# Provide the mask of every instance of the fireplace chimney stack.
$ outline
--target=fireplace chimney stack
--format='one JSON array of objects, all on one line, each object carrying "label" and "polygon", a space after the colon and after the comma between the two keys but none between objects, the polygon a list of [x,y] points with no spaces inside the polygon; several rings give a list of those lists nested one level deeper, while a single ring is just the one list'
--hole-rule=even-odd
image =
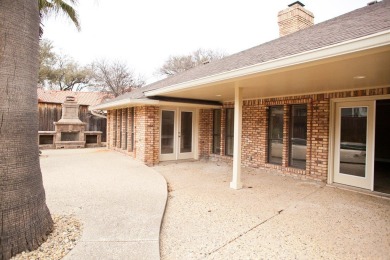
[{"label": "fireplace chimney stack", "polygon": [[293,33],[311,26],[314,24],[314,17],[313,13],[304,8],[304,4],[299,1],[297,1],[287,6],[289,7],[281,11],[278,14],[279,33],[280,37]]}]

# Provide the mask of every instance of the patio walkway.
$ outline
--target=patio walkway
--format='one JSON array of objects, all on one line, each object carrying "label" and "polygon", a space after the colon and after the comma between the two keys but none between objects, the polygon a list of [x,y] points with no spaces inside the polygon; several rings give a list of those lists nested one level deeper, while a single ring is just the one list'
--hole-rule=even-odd
[{"label": "patio walkway", "polygon": [[327,186],[324,183],[298,180],[287,176],[282,176],[253,169],[243,169],[244,190],[229,189],[232,167],[222,163],[206,162],[161,163],[154,168],[166,178],[169,188],[168,201],[161,232],[161,259],[390,259],[390,200],[371,196]]},{"label": "patio walkway", "polygon": [[77,245],[64,259],[159,259],[159,238],[160,226],[166,202],[167,190],[166,183],[163,177],[154,170],[120,153],[109,151],[105,149],[80,149],[76,150],[44,150],[41,159],[41,165],[48,206],[52,214],[75,214],[84,224],[83,234]]}]

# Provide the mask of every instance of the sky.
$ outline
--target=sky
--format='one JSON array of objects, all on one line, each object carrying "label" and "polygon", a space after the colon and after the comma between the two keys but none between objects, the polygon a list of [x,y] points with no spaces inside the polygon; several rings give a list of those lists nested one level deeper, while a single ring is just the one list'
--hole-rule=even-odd
[{"label": "sky", "polygon": [[[43,37],[52,41],[56,51],[68,55],[84,66],[98,59],[118,60],[127,64],[135,73],[143,76],[146,81],[150,83],[157,80],[156,72],[170,55],[187,54],[199,48],[219,50],[231,54],[253,47],[265,42],[278,38],[277,14],[295,0],[201,0],[192,1],[184,0],[140,0],[136,1],[122,0],[79,0],[79,4],[75,8],[78,12],[82,30],[78,32],[74,25],[62,16],[50,16],[43,21],[44,27]],[[314,20],[316,24],[367,5],[370,0],[301,0],[306,9],[314,13]]]}]

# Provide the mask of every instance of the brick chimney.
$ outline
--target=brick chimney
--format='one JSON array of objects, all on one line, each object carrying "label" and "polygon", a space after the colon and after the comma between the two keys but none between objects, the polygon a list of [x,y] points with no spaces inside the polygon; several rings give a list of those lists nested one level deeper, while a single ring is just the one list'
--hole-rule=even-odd
[{"label": "brick chimney", "polygon": [[314,17],[313,13],[304,8],[304,4],[298,1],[297,1],[289,5],[288,4],[288,8],[279,12],[278,15],[278,20],[280,37],[287,35],[308,27],[312,26],[314,23]]}]

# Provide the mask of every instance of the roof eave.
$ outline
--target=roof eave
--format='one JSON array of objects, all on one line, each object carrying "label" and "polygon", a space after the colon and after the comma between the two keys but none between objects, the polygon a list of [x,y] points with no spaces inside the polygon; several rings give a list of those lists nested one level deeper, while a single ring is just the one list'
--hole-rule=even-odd
[{"label": "roof eave", "polygon": [[230,71],[212,75],[189,81],[164,87],[156,90],[147,91],[143,94],[148,97],[160,95],[167,95],[167,94],[181,91],[192,88],[198,87],[203,85],[215,83],[236,78],[283,68],[305,63],[324,59],[374,48],[384,46],[390,44],[390,30],[386,30],[378,33],[328,46],[321,48],[269,61],[253,65]]},{"label": "roof eave", "polygon": [[124,99],[116,101],[100,104],[95,106],[91,106],[90,105],[89,110],[102,110],[115,109],[132,106],[145,105],[158,105],[160,101],[155,100],[143,99],[134,99],[126,98],[128,99]]}]

